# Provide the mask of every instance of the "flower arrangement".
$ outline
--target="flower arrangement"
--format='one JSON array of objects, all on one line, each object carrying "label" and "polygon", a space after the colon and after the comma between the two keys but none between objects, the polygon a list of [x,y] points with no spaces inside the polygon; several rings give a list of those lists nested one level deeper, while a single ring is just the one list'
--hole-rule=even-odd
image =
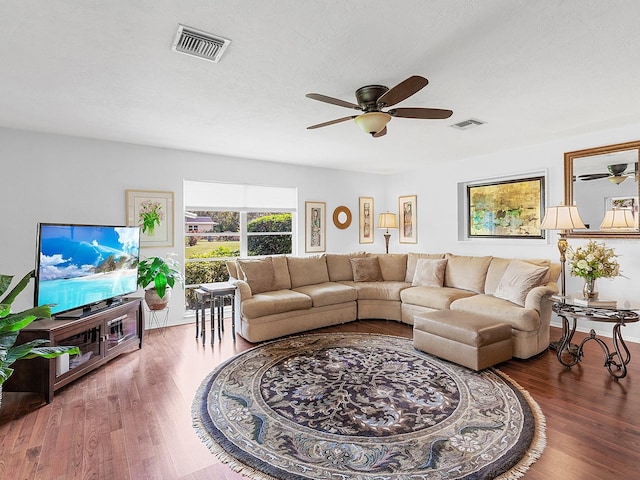
[{"label": "flower arrangement", "polygon": [[142,232],[149,235],[153,235],[155,227],[160,225],[162,220],[164,220],[164,214],[160,202],[150,200],[146,200],[140,203],[139,221],[142,225]]},{"label": "flower arrangement", "polygon": [[568,263],[571,275],[581,277],[588,281],[598,278],[611,278],[620,275],[620,269],[614,249],[606,248],[605,244],[590,240],[585,246],[579,247],[574,250],[570,247],[567,252]]}]

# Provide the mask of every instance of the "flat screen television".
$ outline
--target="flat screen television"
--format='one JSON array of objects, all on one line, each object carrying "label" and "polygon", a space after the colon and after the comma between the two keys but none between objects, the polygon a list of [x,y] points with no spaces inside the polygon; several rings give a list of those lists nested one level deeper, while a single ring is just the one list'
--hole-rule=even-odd
[{"label": "flat screen television", "polygon": [[50,305],[52,314],[58,317],[78,317],[91,311],[96,306],[102,305],[107,306],[121,300],[123,296],[137,291],[137,277],[140,241],[140,227],[124,226],[40,223],[38,229],[35,293],[35,306]]}]

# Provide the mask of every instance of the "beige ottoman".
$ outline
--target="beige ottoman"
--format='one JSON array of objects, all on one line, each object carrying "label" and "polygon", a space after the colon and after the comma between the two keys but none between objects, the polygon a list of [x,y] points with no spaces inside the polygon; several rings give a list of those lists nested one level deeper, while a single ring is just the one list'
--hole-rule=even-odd
[{"label": "beige ottoman", "polygon": [[415,316],[414,322],[413,339],[415,348],[425,352],[478,371],[512,358],[511,326],[506,323],[497,321],[491,318],[472,313],[443,310]]}]

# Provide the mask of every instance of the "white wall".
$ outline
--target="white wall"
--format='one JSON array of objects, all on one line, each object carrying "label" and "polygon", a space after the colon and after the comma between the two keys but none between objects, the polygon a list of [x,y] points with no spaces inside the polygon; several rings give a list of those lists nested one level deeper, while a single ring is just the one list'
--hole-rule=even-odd
[{"label": "white wall", "polygon": [[[542,171],[547,172],[547,203],[552,206],[563,200],[563,152],[638,139],[639,124],[625,128],[600,132],[593,135],[566,138],[552,143],[444,164],[434,163],[416,171],[388,177],[325,169],[311,168],[134,145],[5,129],[0,129],[0,155],[2,159],[2,205],[0,217],[3,233],[0,237],[0,272],[20,276],[35,267],[36,224],[40,222],[125,224],[125,189],[175,191],[175,244],[173,248],[141,250],[144,256],[161,255],[168,251],[176,251],[183,262],[181,224],[183,208],[182,179],[269,185],[297,186],[300,218],[298,228],[298,252],[304,255],[304,201],[323,201],[327,203],[327,250],[337,252],[364,250],[374,252],[384,252],[384,239],[380,231],[375,231],[375,245],[358,244],[358,196],[374,196],[376,214],[386,210],[397,211],[397,196],[418,194],[418,244],[398,244],[397,231],[392,232],[390,252],[424,251],[526,258],[541,257],[557,259],[556,235],[552,232],[546,241],[459,241],[458,236],[458,183]],[[620,256],[624,278],[598,280],[601,295],[640,303],[640,240],[606,240]],[[339,205],[347,205],[354,215],[351,227],[339,231],[331,222],[332,211]],[[183,296],[179,293],[172,298],[170,324],[182,322]],[[630,324],[623,331],[626,338],[640,341],[640,324]],[[27,290],[16,303],[16,308],[25,308],[31,305],[32,290]],[[568,276],[567,292],[579,291],[581,280]],[[610,335],[610,330],[597,323],[583,323],[580,328],[594,328],[601,333]],[[583,244],[584,240],[570,240],[571,245]]]},{"label": "white wall", "polygon": [[[389,191],[396,191],[401,195],[418,194],[418,245],[397,244],[397,236],[392,236],[392,250],[397,251],[423,251],[524,258],[549,258],[559,262],[556,232],[549,232],[546,241],[526,240],[459,240],[458,233],[459,217],[458,184],[477,180],[543,171],[547,172],[547,205],[556,205],[564,200],[564,152],[629,141],[639,140],[640,124],[620,129],[603,131],[596,134],[570,137],[546,144],[443,164],[436,162],[419,170],[394,177]],[[598,287],[602,297],[619,299],[640,306],[640,240],[607,240],[606,244],[616,250],[625,278],[603,279],[598,280]],[[579,330],[588,331],[593,328],[600,334],[611,336],[611,328],[605,324],[594,322],[580,322]],[[625,338],[640,342],[640,323],[628,324],[622,331]],[[567,274],[567,293],[581,291],[583,281]],[[570,239],[569,244],[575,246],[584,244],[588,240]],[[560,320],[554,316],[552,323],[560,327]]]},{"label": "white wall", "polygon": [[[358,195],[376,196],[383,184],[384,177],[318,168],[311,168],[120,143],[5,129],[0,129],[0,157],[2,161],[2,207],[0,211],[0,223],[3,233],[0,237],[0,273],[20,277],[35,267],[37,222],[101,224],[125,224],[125,189],[173,191],[175,196],[175,231],[173,248],[142,248],[142,256],[163,255],[170,250],[178,253],[182,264],[184,253],[182,233],[183,179],[194,180],[298,187],[298,254],[304,254],[304,201],[325,201],[327,209],[327,245],[329,251],[384,251],[384,239],[379,234],[374,245],[358,245],[357,221]],[[332,212],[338,205],[346,205],[352,210],[354,221],[349,229],[341,230],[333,227]],[[182,323],[184,294],[176,289],[171,299],[169,324]],[[33,290],[31,285],[15,302],[16,309],[32,306]]]}]

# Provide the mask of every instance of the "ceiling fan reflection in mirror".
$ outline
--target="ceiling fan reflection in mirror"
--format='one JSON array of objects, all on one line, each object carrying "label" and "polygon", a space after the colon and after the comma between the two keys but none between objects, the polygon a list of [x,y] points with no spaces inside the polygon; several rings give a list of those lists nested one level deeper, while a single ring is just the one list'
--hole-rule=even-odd
[{"label": "ceiling fan reflection in mirror", "polygon": [[384,111],[383,109],[391,107],[413,95],[426,86],[429,82],[426,78],[416,75],[408,78],[392,88],[381,85],[368,85],[357,89],[355,93],[357,104],[315,93],[306,94],[307,98],[327,103],[357,110],[363,112],[359,114],[336,119],[307,127],[307,129],[314,129],[347,121],[353,119],[365,132],[370,134],[375,138],[387,135],[387,124],[393,117],[423,119],[447,119],[454,113],[450,110],[430,108],[396,108]]},{"label": "ceiling fan reflection in mirror", "polygon": [[614,183],[619,185],[628,178],[634,178],[637,182],[638,176],[638,165],[637,161],[634,165],[634,173],[625,173],[629,164],[613,164],[607,165],[608,173],[597,173],[578,175],[578,179],[585,181],[595,180],[605,178]]}]

